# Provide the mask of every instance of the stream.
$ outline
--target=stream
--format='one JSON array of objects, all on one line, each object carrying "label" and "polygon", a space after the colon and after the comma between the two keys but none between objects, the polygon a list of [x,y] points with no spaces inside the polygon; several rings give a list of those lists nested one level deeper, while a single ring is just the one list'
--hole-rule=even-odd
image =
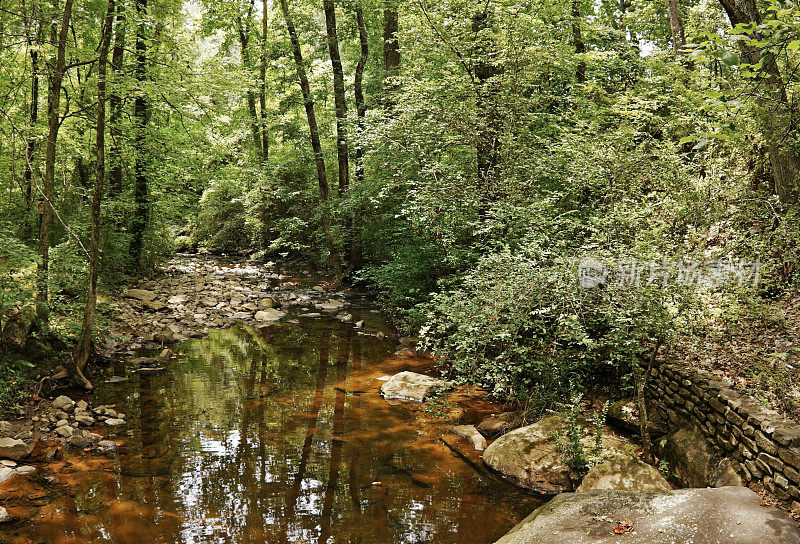
[{"label": "stream", "polygon": [[[30,491],[28,521],[0,533],[0,542],[95,543],[389,543],[486,544],[494,542],[543,501],[480,473],[439,441],[457,423],[473,423],[498,407],[483,399],[457,395],[442,407],[386,402],[380,395],[381,378],[403,370],[432,371],[431,359],[411,354],[394,354],[397,345],[392,327],[366,298],[347,309],[366,329],[384,334],[366,334],[328,314],[303,317],[296,308],[281,322],[264,328],[241,324],[175,345],[176,356],[163,373],[135,376],[128,383],[100,383],[91,397],[94,404],[108,404],[127,414],[128,423],[115,438],[122,446],[112,457],[65,448],[63,458],[45,467],[37,490]],[[121,369],[108,368],[108,376]]]}]

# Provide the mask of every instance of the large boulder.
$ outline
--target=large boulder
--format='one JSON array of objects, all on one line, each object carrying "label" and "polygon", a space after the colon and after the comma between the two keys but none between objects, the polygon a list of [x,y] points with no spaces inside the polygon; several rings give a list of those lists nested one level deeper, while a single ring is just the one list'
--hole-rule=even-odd
[{"label": "large boulder", "polygon": [[5,459],[9,459],[17,461],[27,456],[31,453],[31,449],[24,441],[11,438],[0,438],[0,458]]},{"label": "large boulder", "polygon": [[142,289],[128,289],[124,294],[126,297],[135,299],[144,302],[150,302],[157,298],[157,294],[151,291],[146,290]]},{"label": "large boulder", "polygon": [[255,314],[256,321],[264,322],[273,321],[277,321],[284,317],[287,313],[271,308],[267,308],[267,309],[259,311]]},{"label": "large boulder", "polygon": [[439,391],[444,390],[450,387],[449,382],[421,374],[407,371],[396,374],[383,384],[381,391],[385,399],[389,400],[393,399],[423,402],[430,396]]},{"label": "large boulder", "polygon": [[672,487],[655,467],[645,463],[638,459],[631,456],[621,456],[606,461],[590,469],[577,490],[579,492],[585,492],[599,490],[611,490],[649,492],[671,491]]},{"label": "large boulder", "polygon": [[[483,455],[483,461],[490,468],[516,484],[542,492],[555,492],[572,491],[573,481],[570,475],[570,469],[558,450],[556,436],[565,434],[569,426],[568,420],[560,416],[554,415],[541,420],[537,423],[516,429],[500,437],[487,447]],[[609,435],[604,435],[602,441],[604,452],[611,457],[628,454],[634,448],[631,444],[619,438]],[[586,430],[582,443],[587,451],[592,447],[593,439]]]},{"label": "large boulder", "polygon": [[714,450],[705,438],[702,432],[693,427],[687,427],[669,433],[656,443],[660,459],[668,463],[669,469],[686,487],[706,487],[710,484],[711,475],[717,467],[718,461],[714,455]]},{"label": "large boulder", "polygon": [[689,489],[658,493],[642,493],[618,491],[595,491],[584,493],[569,493],[560,495],[535,511],[495,544],[672,544],[680,543],[703,544],[797,544],[800,540],[800,529],[788,515],[773,507],[764,507],[760,496],[747,488],[727,487],[714,489]]}]

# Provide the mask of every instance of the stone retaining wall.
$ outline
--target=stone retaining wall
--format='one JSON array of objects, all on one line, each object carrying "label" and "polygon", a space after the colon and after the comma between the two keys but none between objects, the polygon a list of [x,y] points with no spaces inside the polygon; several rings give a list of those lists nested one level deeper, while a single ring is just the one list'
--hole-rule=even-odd
[{"label": "stone retaining wall", "polygon": [[691,424],[703,431],[710,443],[718,448],[723,456],[732,458],[739,462],[742,476],[750,483],[760,483],[780,500],[800,500],[800,425],[782,418],[776,411],[768,409],[751,397],[732,389],[731,382],[704,371],[692,370],[669,364],[664,364],[651,370],[649,390],[653,410],[673,428]]}]

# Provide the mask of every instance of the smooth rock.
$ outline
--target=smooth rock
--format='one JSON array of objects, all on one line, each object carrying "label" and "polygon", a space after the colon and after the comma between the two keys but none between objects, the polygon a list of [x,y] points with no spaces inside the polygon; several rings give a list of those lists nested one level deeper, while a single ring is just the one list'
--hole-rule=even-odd
[{"label": "smooth rock", "polygon": [[[782,544],[799,544],[800,530],[789,516],[776,508],[761,506],[762,498],[747,488],[727,487],[723,488],[689,489],[658,493],[642,493],[618,491],[597,491],[561,494],[535,511],[494,544]],[[633,531],[615,534],[614,530],[627,520],[633,523]]]},{"label": "smooth rock", "polygon": [[0,461],[0,466],[8,467],[9,468],[13,468],[17,466],[17,462],[7,459],[3,459],[1,460]]},{"label": "smooth rock", "polygon": [[268,308],[258,312],[254,315],[255,320],[263,322],[268,321],[277,321],[284,317],[287,313],[272,308]]},{"label": "smooth rock", "polygon": [[32,474],[36,472],[36,468],[32,466],[20,466],[20,467],[16,469],[17,474],[21,475],[25,475]]},{"label": "smooth rock", "polygon": [[621,456],[606,461],[591,468],[578,488],[577,492],[585,492],[599,490],[610,490],[648,492],[662,492],[672,490],[671,486],[656,468],[633,457]]},{"label": "smooth rock", "polygon": [[11,478],[16,474],[16,469],[8,467],[0,467],[0,484],[1,484],[7,481]]},{"label": "smooth rock", "polygon": [[0,458],[10,459],[14,461],[18,461],[31,453],[31,448],[21,440],[10,438],[0,438]]},{"label": "smooth rock", "polygon": [[670,471],[687,487],[701,488],[709,485],[710,477],[716,466],[713,457],[713,450],[706,440],[702,432],[695,428],[683,428],[668,434],[656,442],[660,458],[668,463]]},{"label": "smooth rock", "polygon": [[453,428],[452,432],[468,440],[477,451],[484,451],[487,446],[486,440],[482,434],[478,432],[475,426],[471,425],[461,425]]},{"label": "smooth rock", "polygon": [[144,302],[148,302],[153,300],[157,297],[156,293],[147,290],[139,289],[130,289],[124,293],[125,297],[136,299]]},{"label": "smooth rock", "polygon": [[86,426],[91,426],[95,423],[95,419],[88,415],[79,415],[74,418],[80,423]]},{"label": "smooth rock", "polygon": [[97,448],[101,451],[106,452],[115,451],[117,448],[117,444],[110,440],[102,440],[97,443]]},{"label": "smooth rock", "polygon": [[105,421],[106,425],[111,426],[118,426],[126,424],[124,423],[126,422],[122,419],[114,418],[110,418]]},{"label": "smooth rock", "polygon": [[9,521],[12,519],[11,518],[6,509],[2,507],[0,507],[0,523],[4,523]]},{"label": "smooth rock", "polygon": [[477,426],[477,430],[487,438],[495,438],[503,434],[509,427],[509,423],[497,417],[492,416],[484,420]]},{"label": "smooth rock", "polygon": [[106,380],[107,383],[122,383],[127,382],[131,379],[130,378],[122,376],[113,376]]},{"label": "smooth rock", "polygon": [[738,469],[740,466],[738,462],[730,458],[724,458],[719,464],[709,477],[709,487],[739,487],[746,486]]},{"label": "smooth rock", "polygon": [[74,432],[74,429],[70,426],[62,426],[57,428],[55,432],[60,436],[64,438],[68,438],[72,436]]},{"label": "smooth rock", "polygon": [[392,376],[381,388],[382,393],[385,399],[395,399],[422,402],[429,396],[438,391],[444,390],[449,388],[450,384],[446,381],[421,374],[405,371]]},{"label": "smooth rock", "polygon": [[327,311],[334,311],[340,309],[345,305],[344,302],[333,299],[329,299],[327,302],[316,304],[317,308]]},{"label": "smooth rock", "polygon": [[52,407],[57,410],[61,410],[67,412],[74,407],[74,401],[67,396],[61,395],[52,401]]}]

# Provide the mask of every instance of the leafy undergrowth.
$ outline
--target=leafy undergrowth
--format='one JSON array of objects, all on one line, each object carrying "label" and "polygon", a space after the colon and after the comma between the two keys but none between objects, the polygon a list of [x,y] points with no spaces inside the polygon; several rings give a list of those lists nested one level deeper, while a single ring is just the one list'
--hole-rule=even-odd
[{"label": "leafy undergrowth", "polygon": [[717,304],[709,304],[708,312],[694,323],[693,331],[681,337],[671,358],[703,369],[721,373],[732,379],[736,388],[744,391],[787,417],[800,421],[800,293],[791,292],[776,300],[767,300],[752,298],[737,301],[719,300]]}]

